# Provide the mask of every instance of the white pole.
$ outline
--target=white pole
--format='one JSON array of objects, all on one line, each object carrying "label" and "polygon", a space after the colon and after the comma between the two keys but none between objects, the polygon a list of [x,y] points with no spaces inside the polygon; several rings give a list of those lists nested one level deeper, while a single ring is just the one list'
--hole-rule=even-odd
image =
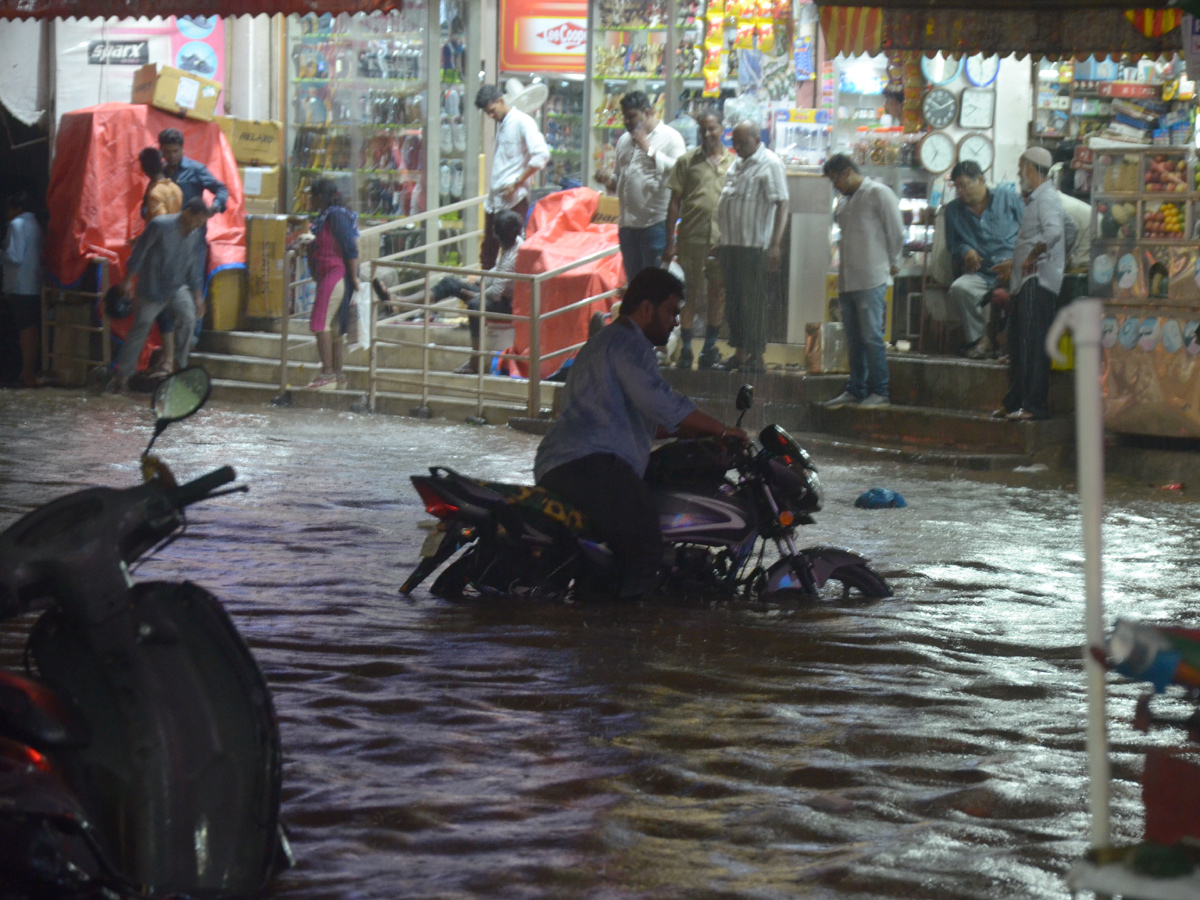
[{"label": "white pole", "polygon": [[1107,748],[1104,668],[1091,656],[1090,649],[1104,647],[1104,627],[1102,585],[1102,530],[1104,495],[1103,423],[1102,415],[1100,326],[1103,304],[1098,298],[1079,298],[1058,312],[1046,340],[1046,351],[1053,358],[1066,362],[1058,350],[1058,341],[1065,330],[1072,330],[1075,353],[1076,438],[1078,475],[1085,560],[1085,633],[1084,662],[1087,675],[1088,713],[1087,747],[1089,760],[1091,832],[1093,848],[1110,846],[1109,806],[1110,802],[1110,771]]}]

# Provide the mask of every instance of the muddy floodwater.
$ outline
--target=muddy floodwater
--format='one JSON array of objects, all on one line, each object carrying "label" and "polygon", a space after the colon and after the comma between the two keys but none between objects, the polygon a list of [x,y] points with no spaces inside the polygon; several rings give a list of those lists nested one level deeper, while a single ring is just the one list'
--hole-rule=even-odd
[{"label": "muddy floodwater", "polygon": [[[1082,548],[1077,498],[1068,482],[1041,472],[970,478],[941,469],[819,456],[826,508],[798,542],[840,544],[864,552],[894,585],[896,598],[878,603],[747,607],[679,601],[638,607],[517,605],[400,597],[396,590],[416,561],[426,516],[406,477],[436,463],[495,479],[528,479],[537,438],[503,429],[348,414],[214,405],[166,432],[156,447],[181,480],[230,463],[251,491],[196,507],[184,538],[141,567],[139,579],[192,579],[221,597],[258,658],[274,692],[285,752],[283,811],[299,861],[275,891],[286,900],[369,900],[489,898],[1066,898],[1064,873],[1087,846]],[[54,391],[0,391],[0,527],[70,488],[133,484],[152,418],[143,401]],[[1196,537],[1200,504],[1146,485],[1112,485],[1105,520],[1107,613],[1191,626],[1200,622]],[[1146,746],[1178,743],[1174,734],[1141,735],[1129,726],[1139,685],[1114,683],[1110,698],[1115,838],[1136,841],[1142,828],[1138,779]],[[899,490],[910,504],[903,510],[857,511],[852,500],[873,485]],[[28,621],[0,626],[2,660],[15,664]]]}]

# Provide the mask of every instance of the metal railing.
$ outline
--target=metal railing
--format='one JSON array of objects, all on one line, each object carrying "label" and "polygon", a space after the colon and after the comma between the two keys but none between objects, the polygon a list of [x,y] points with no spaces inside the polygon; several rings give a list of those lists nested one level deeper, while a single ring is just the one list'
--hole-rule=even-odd
[{"label": "metal railing", "polygon": [[[66,363],[77,363],[89,368],[98,365],[109,365],[112,360],[112,338],[109,318],[103,304],[99,304],[100,325],[92,325],[91,311],[95,308],[107,289],[109,281],[109,266],[107,260],[97,259],[99,284],[99,291],[85,291],[43,286],[40,297],[41,315],[41,371],[53,374],[56,367]],[[86,335],[100,334],[100,359],[93,358],[89,336],[83,357],[74,353],[74,342],[67,340],[63,331]],[[66,321],[63,313],[72,308],[86,308],[88,324]]]},{"label": "metal railing", "polygon": [[[477,361],[475,377],[469,383],[457,377],[451,381],[431,379],[431,354],[435,347],[429,332],[432,318],[439,308],[428,302],[434,273],[480,278],[480,297],[484,297],[488,281],[499,277],[491,270],[414,261],[410,258],[425,253],[429,259],[440,247],[480,238],[482,230],[474,230],[381,256],[368,249],[364,256],[370,267],[370,280],[374,282],[380,269],[391,268],[423,273],[423,278],[405,281],[389,288],[388,306],[396,312],[382,321],[379,316],[381,302],[372,289],[368,362],[368,408],[374,412],[382,385],[396,386],[420,395],[420,408],[427,409],[431,398],[475,399],[477,416],[482,417],[486,399],[509,399],[510,392],[488,386],[485,361],[490,358],[522,362],[528,367],[526,413],[535,418],[541,411],[541,366],[546,360],[565,359],[582,347],[583,341],[543,355],[541,348],[541,326],[548,320],[618,295],[615,288],[542,313],[542,285],[551,279],[620,252],[615,245],[546,272],[535,274],[505,273],[503,279],[531,284],[531,304],[528,316],[488,312],[484,301],[481,310],[453,308],[454,315],[496,322],[526,322],[529,327],[529,347],[526,353],[496,352],[486,349],[486,322],[480,322],[480,347],[447,346],[448,351],[466,354]],[[294,250],[287,253],[290,278],[281,325],[279,383],[281,395],[289,390],[290,321],[296,310],[299,292],[314,281],[311,277],[300,277],[299,254]],[[376,239],[391,230],[411,230],[411,225],[482,204],[482,196],[430,210],[418,216],[374,226],[360,232],[377,248]],[[422,349],[422,364],[418,375],[380,369],[378,362],[379,345]],[[380,336],[378,326],[419,319],[422,327],[420,341]],[[392,291],[410,289],[423,286],[419,301],[392,295]]]},{"label": "metal railing", "polygon": [[[529,315],[488,312],[484,301],[480,310],[454,309],[455,314],[492,321],[525,322],[529,327],[529,347],[527,353],[495,352],[482,347],[472,347],[467,353],[477,361],[473,387],[439,384],[439,389],[459,395],[472,394],[477,399],[477,415],[482,416],[485,397],[490,396],[485,379],[485,360],[490,357],[525,362],[527,369],[527,416],[537,417],[541,409],[541,366],[544,361],[568,357],[584,345],[580,342],[543,355],[541,348],[541,327],[546,321],[617,295],[616,289],[589,296],[545,313],[541,309],[542,287],[544,283],[577,268],[611,256],[620,251],[615,245],[546,272],[536,274],[504,273],[503,280],[528,283],[532,286]],[[380,343],[422,349],[422,361],[420,387],[421,407],[427,408],[433,386],[430,377],[430,355],[433,348],[429,333],[433,309],[426,301],[391,299],[389,304],[422,314],[421,340],[383,339],[378,336],[376,309],[378,300],[373,293],[368,378],[368,407],[374,411],[379,383],[399,383],[415,387],[414,381],[380,373],[377,364],[377,349]],[[438,272],[480,278],[480,298],[484,297],[488,280],[499,278],[494,271],[454,266],[406,263],[379,258],[371,263],[372,281],[380,267],[403,267],[425,272],[425,297],[429,296],[433,274]],[[480,333],[483,344],[485,323],[481,321]]]}]

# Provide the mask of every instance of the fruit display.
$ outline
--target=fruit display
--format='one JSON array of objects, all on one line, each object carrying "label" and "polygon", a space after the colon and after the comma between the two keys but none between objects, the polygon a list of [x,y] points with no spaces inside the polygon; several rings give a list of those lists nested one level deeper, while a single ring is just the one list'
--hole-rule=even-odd
[{"label": "fruit display", "polygon": [[1187,160],[1177,155],[1156,154],[1147,157],[1144,178],[1144,189],[1148,192],[1182,193],[1188,191]]},{"label": "fruit display", "polygon": [[1105,239],[1124,239],[1133,237],[1133,224],[1137,211],[1137,204],[1132,202],[1112,203],[1099,202],[1096,206],[1096,211],[1099,215],[1100,227],[1100,238]]},{"label": "fruit display", "polygon": [[1141,158],[1139,154],[1130,153],[1121,155],[1103,154],[1097,157],[1097,163],[1103,174],[1100,180],[1100,191],[1108,193],[1135,193],[1139,191],[1139,174]]},{"label": "fruit display", "polygon": [[1148,240],[1182,240],[1184,236],[1184,222],[1185,212],[1181,209],[1179,204],[1172,202],[1166,202],[1159,204],[1146,203],[1143,214],[1142,237]]}]

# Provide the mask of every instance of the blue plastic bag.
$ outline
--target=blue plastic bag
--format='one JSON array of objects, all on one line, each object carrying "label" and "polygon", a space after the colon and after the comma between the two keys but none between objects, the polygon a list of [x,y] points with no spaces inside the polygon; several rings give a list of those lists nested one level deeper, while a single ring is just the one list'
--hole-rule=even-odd
[{"label": "blue plastic bag", "polygon": [[866,509],[901,508],[906,507],[907,503],[902,495],[890,489],[879,487],[870,489],[859,496],[854,503],[856,508]]}]

